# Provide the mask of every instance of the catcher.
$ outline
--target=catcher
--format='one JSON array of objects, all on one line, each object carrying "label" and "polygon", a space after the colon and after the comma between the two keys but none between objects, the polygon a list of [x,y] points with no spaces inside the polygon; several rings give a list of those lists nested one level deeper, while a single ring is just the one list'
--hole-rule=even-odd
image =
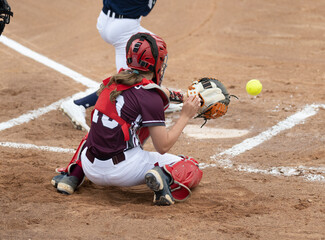
[{"label": "catcher", "polygon": [[[68,167],[52,179],[52,183],[60,193],[72,194],[78,186],[82,183],[85,176],[95,184],[107,186],[133,186],[146,183],[149,188],[154,192],[154,205],[170,205],[178,201],[185,201],[191,194],[191,189],[197,186],[201,180],[203,173],[199,168],[197,160],[182,155],[178,156],[167,153],[177,140],[190,119],[194,117],[199,110],[208,103],[208,98],[202,102],[198,94],[194,94],[193,90],[197,86],[194,84],[184,102],[180,117],[170,130],[166,130],[164,111],[168,106],[170,98],[175,101],[183,101],[183,94],[171,91],[166,93],[160,86],[163,78],[167,59],[167,51],[166,44],[160,37],[146,33],[137,33],[130,38],[126,47],[128,70],[123,70],[109,78],[104,80],[99,91],[99,97],[92,115],[92,121],[90,131],[82,140]],[[157,152],[150,152],[143,150],[142,146],[149,135]],[[199,81],[198,86],[203,84],[203,81]],[[210,88],[208,85],[202,88]]]},{"label": "catcher", "polygon": [[10,23],[10,16],[13,16],[13,12],[12,12],[10,7],[7,1],[5,0],[0,0],[0,37],[4,29],[5,25]]}]

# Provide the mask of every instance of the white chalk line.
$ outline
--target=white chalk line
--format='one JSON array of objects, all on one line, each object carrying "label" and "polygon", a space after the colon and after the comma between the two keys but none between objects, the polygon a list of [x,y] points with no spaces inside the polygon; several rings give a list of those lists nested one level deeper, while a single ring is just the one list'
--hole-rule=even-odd
[{"label": "white chalk line", "polygon": [[254,137],[246,139],[242,142],[218,154],[211,156],[211,160],[217,162],[214,164],[209,164],[201,163],[200,168],[215,167],[231,168],[240,171],[254,173],[260,173],[272,175],[277,176],[299,176],[311,181],[320,181],[325,182],[325,177],[323,176],[325,173],[325,168],[317,167],[307,167],[303,166],[293,167],[273,167],[266,169],[260,169],[249,165],[241,164],[235,164],[230,159],[253,148],[270,139],[278,134],[283,131],[291,128],[298,124],[302,124],[308,118],[315,115],[318,111],[321,108],[325,109],[325,104],[310,104],[312,105],[307,105],[301,110],[267,130]]},{"label": "white chalk line", "polygon": [[74,149],[70,149],[57,147],[43,146],[38,146],[33,144],[29,144],[10,142],[0,142],[0,146],[5,147],[23,149],[28,149],[45,151],[61,153],[73,153],[77,150]]},{"label": "white chalk line", "polygon": [[[325,181],[324,176],[317,174],[310,174],[306,172],[314,171],[319,172],[322,174],[325,172],[322,168],[309,167],[300,166],[296,168],[288,167],[273,167],[269,169],[259,169],[246,165],[239,165],[235,167],[230,158],[234,157],[257,146],[265,141],[269,140],[280,132],[293,127],[311,116],[315,115],[320,107],[325,108],[323,104],[311,104],[313,105],[308,105],[301,111],[291,116],[285,120],[279,123],[270,129],[252,138],[246,140],[221,153],[211,156],[211,159],[217,162],[217,164],[200,164],[201,168],[220,166],[226,168],[235,168],[236,170],[255,173],[260,173],[276,175],[295,176],[303,174],[306,179],[314,181]],[[4,36],[0,36],[0,42],[21,54],[28,57],[53,69],[90,88],[87,91],[78,93],[72,96],[72,98],[83,95],[98,88],[100,84],[52,60],[29,49],[14,41]],[[61,103],[68,99],[62,99],[46,107],[31,111],[16,118],[0,124],[0,131],[28,122],[52,110],[56,110]],[[53,147],[43,146],[39,146],[28,144],[5,142],[0,142],[0,146],[27,149],[33,149],[58,152],[72,152],[75,150]],[[225,155],[225,158],[220,158]]]},{"label": "white chalk line", "polygon": [[88,87],[89,88],[98,88],[99,84],[99,83],[88,78],[68,68],[63,65],[56,62],[26,47],[4,36],[0,36],[0,42],[21,54],[34,60],[48,67],[57,71],[64,75],[69,77],[77,82],[82,84]]},{"label": "white chalk line", "polygon": [[5,122],[0,123],[0,131],[28,122],[41,116],[53,110],[57,110],[61,103],[70,99],[71,98],[76,99],[87,95],[93,92],[98,89],[99,83],[88,78],[48,58],[27,48],[20,44],[4,36],[0,36],[0,42],[12,49],[23,55],[32,59],[50,68],[55,70],[60,73],[88,87],[87,91],[80,92],[75,94],[70,97],[63,99],[53,103],[46,107],[42,107],[38,109],[30,111],[18,117]]},{"label": "white chalk line", "polygon": [[[61,103],[67,100],[71,99],[71,97],[67,97],[69,98],[62,99],[49,105],[50,106],[40,108],[35,110],[32,110],[16,118],[0,123],[0,131],[2,131],[8,129],[12,127],[26,123],[39,117],[53,110],[57,110]],[[72,98],[76,98],[77,96],[91,93],[95,90],[91,89],[88,89],[88,90],[76,94],[72,96]]]}]

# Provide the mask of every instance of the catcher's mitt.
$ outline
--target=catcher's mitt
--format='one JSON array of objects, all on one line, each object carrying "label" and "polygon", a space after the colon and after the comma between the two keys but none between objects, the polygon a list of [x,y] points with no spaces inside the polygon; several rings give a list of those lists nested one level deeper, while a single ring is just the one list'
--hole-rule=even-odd
[{"label": "catcher's mitt", "polygon": [[188,96],[196,95],[200,97],[202,102],[198,114],[195,118],[202,118],[206,121],[201,127],[205,124],[207,120],[211,119],[215,119],[220,117],[226,114],[230,101],[230,97],[234,95],[229,95],[229,94],[226,88],[219,80],[212,78],[204,78],[193,82],[191,86],[189,86],[187,93]]},{"label": "catcher's mitt", "polygon": [[13,12],[11,10],[10,6],[6,0],[0,0],[0,37],[4,29],[5,25],[10,23],[10,16],[13,16]]}]

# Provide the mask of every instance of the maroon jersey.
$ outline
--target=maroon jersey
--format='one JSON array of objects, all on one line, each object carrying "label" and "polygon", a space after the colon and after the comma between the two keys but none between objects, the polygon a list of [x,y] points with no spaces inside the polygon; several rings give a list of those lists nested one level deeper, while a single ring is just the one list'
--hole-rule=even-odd
[{"label": "maroon jersey", "polygon": [[124,91],[116,100],[116,107],[118,115],[123,119],[130,124],[129,132],[130,136],[130,140],[125,143],[123,132],[120,125],[114,120],[110,118],[96,109],[94,110],[92,118],[91,126],[86,143],[86,145],[95,156],[100,159],[106,159],[128,149],[141,145],[136,132],[140,127],[159,126],[165,126],[164,104],[160,94],[154,89],[147,90],[142,88],[142,86],[137,86]]}]

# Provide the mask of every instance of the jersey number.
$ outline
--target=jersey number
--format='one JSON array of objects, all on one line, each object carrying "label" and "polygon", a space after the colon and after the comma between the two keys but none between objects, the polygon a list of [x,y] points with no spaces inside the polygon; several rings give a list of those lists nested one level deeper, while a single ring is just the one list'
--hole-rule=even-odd
[{"label": "jersey number", "polygon": [[[102,125],[110,129],[113,129],[119,125],[118,122],[113,119],[109,118],[109,117],[103,114],[102,118],[101,119]],[[121,116],[121,110],[124,104],[124,98],[121,94],[116,100],[116,109],[119,116]],[[96,109],[95,108],[92,119],[93,122],[97,123],[99,118],[98,114],[98,110]]]}]

